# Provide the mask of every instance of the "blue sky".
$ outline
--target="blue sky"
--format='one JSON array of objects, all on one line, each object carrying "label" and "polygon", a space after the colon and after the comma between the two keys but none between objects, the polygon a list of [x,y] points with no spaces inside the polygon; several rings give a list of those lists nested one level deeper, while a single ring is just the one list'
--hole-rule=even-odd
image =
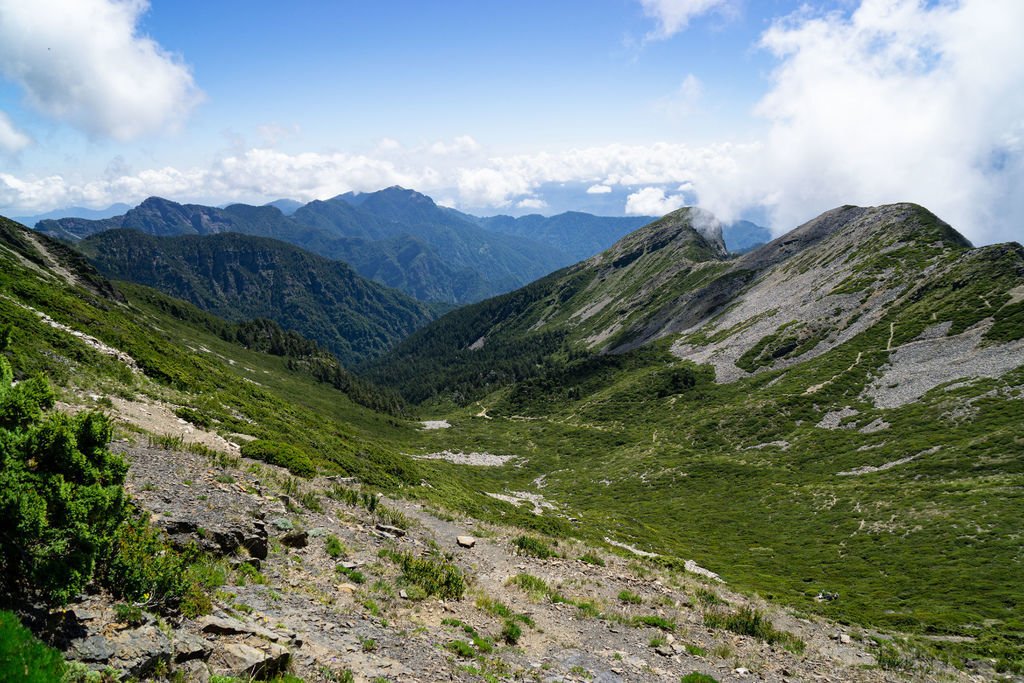
[{"label": "blue sky", "polygon": [[21,215],[72,205],[99,207],[118,201],[135,203],[152,194],[202,203],[261,202],[283,196],[306,200],[400,184],[422,190],[443,203],[479,213],[553,212],[573,208],[609,213],[662,213],[685,203],[699,203],[727,219],[751,215],[783,231],[837,204],[918,201],[979,242],[1023,238],[1024,53],[1009,28],[1024,25],[1024,4],[1016,0],[839,0],[828,2],[729,0],[607,0],[543,2],[293,2],[154,0],[0,0],[0,214]]}]

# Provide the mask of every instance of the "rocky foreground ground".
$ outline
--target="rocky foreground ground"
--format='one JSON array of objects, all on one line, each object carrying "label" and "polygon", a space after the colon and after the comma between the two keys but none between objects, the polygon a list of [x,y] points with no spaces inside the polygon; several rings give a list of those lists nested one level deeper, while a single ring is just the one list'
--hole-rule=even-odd
[{"label": "rocky foreground ground", "polygon": [[[113,444],[131,463],[127,489],[153,520],[179,543],[196,542],[216,556],[226,582],[215,594],[213,613],[194,619],[158,619],[147,614],[139,625],[120,624],[110,596],[95,594],[51,616],[67,655],[95,669],[113,669],[136,678],[208,681],[212,676],[269,677],[284,671],[308,681],[676,681],[696,671],[720,681],[826,681],[987,680],[927,662],[896,670],[879,667],[878,648],[868,633],[798,616],[736,593],[707,577],[664,569],[650,559],[559,540],[556,557],[543,559],[519,553],[513,542],[523,531],[483,524],[406,501],[385,499],[372,513],[365,504],[331,498],[326,491],[358,490],[358,482],[331,479],[297,480],[278,468],[240,458],[170,450],[123,441]],[[448,555],[469,580],[465,596],[456,600],[425,597],[381,550]],[[789,642],[776,644],[705,625],[705,612],[730,613],[750,605],[764,611],[777,630],[793,635]],[[510,620],[522,633],[508,633]]]}]

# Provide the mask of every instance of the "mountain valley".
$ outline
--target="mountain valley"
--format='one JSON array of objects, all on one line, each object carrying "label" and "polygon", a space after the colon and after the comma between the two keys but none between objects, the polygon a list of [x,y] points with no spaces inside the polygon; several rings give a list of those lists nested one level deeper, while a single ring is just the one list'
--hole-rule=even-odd
[{"label": "mountain valley", "polygon": [[[35,631],[90,668],[109,666],[142,678],[293,673],[305,680],[979,680],[1024,678],[1020,524],[1024,503],[1024,249],[1014,242],[977,248],[920,205],[841,206],[737,257],[726,248],[723,225],[702,209],[682,208],[617,238],[613,223],[574,245],[579,263],[534,262],[539,280],[440,316],[418,301],[360,278],[351,269],[276,241],[300,223],[312,240],[400,241],[411,210],[431,229],[416,236],[448,266],[500,243],[472,241],[487,224],[520,246],[580,234],[574,217],[469,220],[402,190],[305,204],[287,218],[275,208],[183,206],[155,199],[104,226],[67,219],[39,227],[72,242],[95,266],[65,244],[0,220],[3,320],[11,329],[6,357],[17,383],[0,391],[11,397],[38,372],[49,378],[63,412],[84,415],[97,408],[114,420],[113,450],[128,458],[126,490],[171,548],[201,547],[191,594],[161,603],[110,584],[111,559],[97,563],[97,586],[77,593],[65,611],[38,595],[23,609]],[[476,291],[517,286],[512,269],[493,273]],[[119,605],[142,606],[135,626],[116,613]],[[55,628],[55,614],[78,625],[78,635]],[[376,220],[333,229],[371,209]]]}]

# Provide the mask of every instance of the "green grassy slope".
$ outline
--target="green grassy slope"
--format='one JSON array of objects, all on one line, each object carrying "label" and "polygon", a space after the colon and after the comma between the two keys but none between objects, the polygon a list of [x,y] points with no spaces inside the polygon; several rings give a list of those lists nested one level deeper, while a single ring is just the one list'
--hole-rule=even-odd
[{"label": "green grassy slope", "polygon": [[[329,382],[318,381],[311,376],[310,357],[286,357],[250,350],[220,332],[239,329],[187,305],[140,286],[120,285],[117,298],[106,295],[113,290],[95,272],[83,271],[108,289],[100,292],[69,285],[60,275],[36,266],[31,259],[41,252],[32,244],[6,238],[0,249],[0,323],[13,325],[11,360],[19,379],[41,372],[58,385],[72,403],[89,394],[162,401],[188,409],[188,418],[224,435],[237,434],[293,444],[325,470],[359,476],[377,485],[393,488],[420,482],[416,465],[387,446],[385,439],[390,432],[412,430],[402,421],[359,405]],[[121,360],[93,348],[77,336],[46,323],[39,312],[68,329],[90,336],[130,356],[142,372],[135,372]],[[0,235],[26,235],[21,227],[0,218]],[[56,244],[42,237],[33,238],[51,249]],[[373,389],[359,382],[362,392]]]}]

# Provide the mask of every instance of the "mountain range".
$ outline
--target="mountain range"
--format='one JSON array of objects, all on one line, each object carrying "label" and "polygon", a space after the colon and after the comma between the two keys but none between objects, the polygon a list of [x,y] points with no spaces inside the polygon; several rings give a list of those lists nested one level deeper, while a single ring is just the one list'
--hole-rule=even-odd
[{"label": "mountain range", "polygon": [[122,215],[100,220],[69,218],[39,221],[36,228],[45,234],[71,241],[111,229],[130,228],[156,236],[197,235],[234,232],[283,240],[320,255],[348,263],[362,275],[425,301],[454,304],[477,300],[514,288],[570,262],[573,258],[538,242],[484,229],[472,220],[437,206],[427,196],[400,188],[392,188],[364,195],[345,195],[326,201],[316,201],[297,207],[286,205],[290,212],[287,216],[275,206],[256,207],[238,204],[223,208],[180,204],[153,197]]},{"label": "mountain range", "polygon": [[[538,216],[480,218],[436,205],[430,198],[415,191],[394,187],[371,193],[347,193],[325,201],[318,200],[303,205],[293,200],[278,200],[262,207],[236,204],[221,208],[177,203],[154,197],[121,215],[98,219],[72,217],[39,221],[35,227],[43,233],[72,242],[99,232],[123,227],[158,236],[235,232],[283,240],[325,257],[346,262],[364,276],[426,302],[458,304],[476,301],[517,288],[558,268],[572,264],[602,250],[627,233],[652,220],[648,217],[611,218],[573,212],[550,217]],[[737,225],[735,235],[741,247],[758,238],[765,242],[771,236],[765,228]],[[728,241],[733,233],[732,226],[725,231]]]}]

